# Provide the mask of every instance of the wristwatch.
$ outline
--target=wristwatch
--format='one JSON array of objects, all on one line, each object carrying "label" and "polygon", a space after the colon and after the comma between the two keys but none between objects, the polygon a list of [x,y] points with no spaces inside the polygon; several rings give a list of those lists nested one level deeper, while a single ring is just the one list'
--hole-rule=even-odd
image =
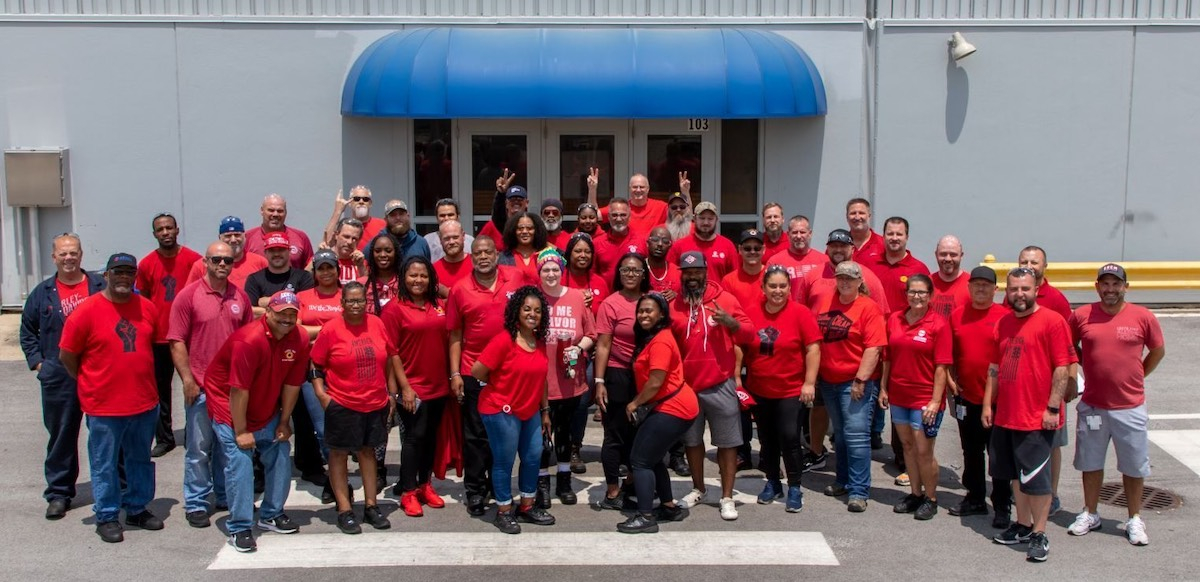
[{"label": "wristwatch", "polygon": [[1060,412],[1060,408],[1058,407],[1046,406],[1046,410],[1054,414],[1059,414]]}]

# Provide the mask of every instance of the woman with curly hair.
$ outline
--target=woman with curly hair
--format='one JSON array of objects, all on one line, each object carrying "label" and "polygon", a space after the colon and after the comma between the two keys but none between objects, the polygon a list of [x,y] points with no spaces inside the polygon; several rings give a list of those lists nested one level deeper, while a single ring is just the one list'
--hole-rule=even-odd
[{"label": "woman with curly hair", "polygon": [[[400,242],[386,228],[377,234],[365,247],[365,260],[367,267],[367,274],[357,280],[365,287],[367,303],[367,313],[376,316],[382,316],[383,307],[396,298],[401,284],[398,265]],[[375,448],[374,454],[378,468],[377,477],[377,490],[381,491],[387,486],[386,465],[386,442]],[[386,427],[389,432],[394,425],[390,424]]]},{"label": "woman with curly hair", "polygon": [[[471,375],[486,386],[479,397],[478,408],[487,436],[493,459],[491,477],[494,495],[498,506],[494,525],[504,533],[517,534],[522,531],[517,519],[537,525],[553,525],[555,518],[535,503],[543,436],[550,428],[547,382],[549,368],[545,342],[548,329],[547,302],[535,286],[524,286],[515,291],[506,304],[504,315],[505,332],[492,339],[472,367]],[[514,462],[519,453],[520,459],[518,485],[521,497],[519,509],[514,512],[512,506],[511,475]]]},{"label": "woman with curly hair", "polygon": [[[671,331],[670,311],[666,299],[658,292],[641,295],[637,305],[634,331],[633,368],[637,396],[625,406],[624,414],[638,426],[630,452],[630,467],[637,496],[637,513],[616,527],[622,533],[657,533],[659,521],[680,521],[686,517],[686,509],[678,506],[673,497],[670,478],[663,460],[671,446],[682,437],[699,413],[698,398],[684,380],[681,353]],[[661,501],[657,508],[652,508],[655,496]]]},{"label": "woman with curly hair", "polygon": [[544,224],[539,216],[531,212],[523,212],[510,217],[506,224],[502,236],[504,250],[499,254],[498,265],[517,267],[524,275],[527,283],[535,285],[540,281],[537,269],[537,254],[547,247],[548,234]]}]

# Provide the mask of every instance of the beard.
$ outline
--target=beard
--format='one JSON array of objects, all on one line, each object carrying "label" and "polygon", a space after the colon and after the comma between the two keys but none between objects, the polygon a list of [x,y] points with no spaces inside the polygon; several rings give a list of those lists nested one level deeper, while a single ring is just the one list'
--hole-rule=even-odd
[{"label": "beard", "polygon": [[562,222],[561,219],[543,219],[544,224],[547,230],[551,232],[557,232],[561,227]]},{"label": "beard", "polygon": [[370,208],[366,206],[354,206],[352,213],[355,218],[361,221],[368,217]]},{"label": "beard", "polygon": [[665,225],[673,240],[677,241],[691,234],[692,222],[691,217],[685,214],[673,217],[671,217]]},{"label": "beard", "polygon": [[705,287],[703,284],[694,288],[693,287],[685,286],[683,290],[687,301],[694,303],[700,302],[703,298]]}]

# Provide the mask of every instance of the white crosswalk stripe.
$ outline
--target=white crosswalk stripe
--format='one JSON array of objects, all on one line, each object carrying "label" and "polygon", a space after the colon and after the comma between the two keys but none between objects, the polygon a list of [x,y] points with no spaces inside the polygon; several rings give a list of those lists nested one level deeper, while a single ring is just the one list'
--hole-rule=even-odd
[{"label": "white crosswalk stripe", "polygon": [[1150,430],[1149,440],[1200,476],[1200,430]]}]

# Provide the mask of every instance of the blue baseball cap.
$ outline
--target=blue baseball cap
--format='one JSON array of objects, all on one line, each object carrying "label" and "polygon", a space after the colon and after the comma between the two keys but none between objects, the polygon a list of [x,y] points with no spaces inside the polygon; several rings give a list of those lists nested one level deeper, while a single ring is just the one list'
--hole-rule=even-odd
[{"label": "blue baseball cap", "polygon": [[105,271],[111,271],[119,267],[128,267],[137,270],[137,259],[129,253],[115,253],[108,258]]},{"label": "blue baseball cap", "polygon": [[244,224],[241,219],[235,216],[226,216],[220,222],[218,234],[223,234],[231,232],[245,232]]}]

